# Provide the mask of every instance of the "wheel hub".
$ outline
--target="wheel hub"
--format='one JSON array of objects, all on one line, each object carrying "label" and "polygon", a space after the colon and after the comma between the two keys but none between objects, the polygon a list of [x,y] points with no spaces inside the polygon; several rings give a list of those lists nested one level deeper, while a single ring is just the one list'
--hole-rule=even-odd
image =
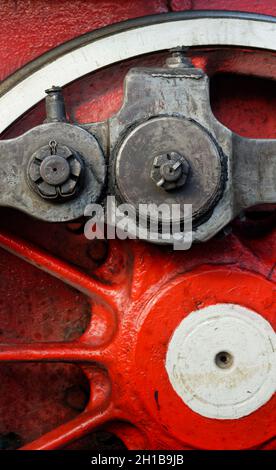
[{"label": "wheel hub", "polygon": [[[247,434],[246,440],[248,448],[256,446],[258,442],[266,440],[268,430],[272,431],[274,425],[273,410],[275,406],[275,378],[276,364],[275,349],[276,343],[274,306],[268,304],[273,297],[272,285],[264,279],[258,278],[249,273],[221,269],[217,271],[202,271],[197,274],[187,275],[162,291],[141,316],[144,318],[138,339],[135,370],[139,372],[136,385],[153,419],[159,420],[169,434],[184,444],[201,448],[218,449],[222,447],[228,449],[237,448],[234,436]],[[251,294],[249,301],[245,307],[244,300],[250,290]],[[250,435],[245,431],[254,426],[255,432]],[[240,439],[239,448],[243,448],[244,440]],[[258,283],[258,294],[253,292]]]},{"label": "wheel hub", "polygon": [[[208,212],[221,189],[223,180],[220,154],[216,145],[205,130],[195,122],[185,118],[167,117],[166,116],[151,119],[134,128],[124,140],[118,151],[116,162],[116,179],[121,196],[124,200],[138,208],[140,204],[155,204],[159,205],[163,203],[180,205],[182,218],[183,218],[183,204],[193,204],[193,215],[194,221]],[[162,165],[168,165],[167,161],[162,161],[162,156],[166,157],[172,153],[171,161],[176,160],[174,153],[183,157],[180,162],[184,169],[183,174],[180,166],[176,169],[171,178],[165,173],[167,167],[163,170]],[[169,194],[161,189],[174,189],[173,193]],[[155,171],[153,175],[151,170],[152,161],[154,161]],[[174,178],[176,176],[180,184],[178,188]],[[157,184],[153,184],[151,180],[153,176]]]},{"label": "wheel hub", "polygon": [[267,402],[272,396],[276,388],[276,335],[270,324],[260,315],[242,306],[233,304],[216,304],[199,310],[189,314],[177,327],[169,344],[166,360],[166,369],[172,386],[176,392],[191,409],[203,416],[216,419],[237,419],[252,413]]}]

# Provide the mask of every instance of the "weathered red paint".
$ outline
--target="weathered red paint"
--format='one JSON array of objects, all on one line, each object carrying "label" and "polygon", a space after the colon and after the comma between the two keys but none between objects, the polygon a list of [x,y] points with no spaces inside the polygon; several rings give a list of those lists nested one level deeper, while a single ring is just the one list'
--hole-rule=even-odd
[{"label": "weathered red paint", "polygon": [[[173,330],[184,316],[194,309],[218,302],[237,302],[259,312],[273,324],[275,323],[275,305],[273,261],[276,252],[275,239],[272,235],[261,238],[271,256],[264,262],[244,246],[234,234],[208,243],[209,253],[204,246],[198,246],[190,252],[175,253],[139,242],[126,242],[120,245],[124,261],[119,268],[115,266],[113,282],[106,284],[104,280],[106,273],[104,265],[89,276],[77,269],[11,234],[7,235],[2,231],[0,237],[0,245],[23,259],[79,290],[93,300],[91,321],[82,335],[70,342],[39,342],[15,343],[7,338],[0,350],[0,361],[68,362],[85,363],[84,371],[91,382],[90,398],[85,412],[23,448],[48,449],[59,448],[101,425],[116,420],[130,422],[138,435],[137,445],[132,433],[130,443],[126,435],[122,436],[127,446],[138,448],[143,437],[147,448],[250,448],[260,446],[273,437],[275,422],[275,399],[271,401],[257,412],[241,420],[229,422],[216,422],[202,418],[191,412],[174,393],[166,377],[164,366],[166,347]],[[118,255],[118,246],[111,243],[106,265],[108,273],[109,259],[113,257],[113,248]],[[180,414],[175,422],[173,409],[177,409]],[[256,428],[254,434],[246,431],[252,427]],[[98,311],[95,306],[100,307],[100,322],[97,317]],[[95,378],[95,363],[100,364]],[[97,398],[96,387],[103,393]],[[198,429],[196,433],[191,434],[191,428]],[[115,431],[120,436],[119,425]],[[184,419],[187,426],[181,426]],[[167,430],[161,432],[164,425]]]},{"label": "weathered red paint", "polygon": [[4,78],[27,63],[48,50],[68,40],[95,29],[127,19],[157,13],[167,12],[166,0],[123,0],[99,0],[91,2],[84,0],[69,1],[65,0],[54,1],[44,0],[2,0],[0,8],[1,25],[0,38],[0,81]]},{"label": "weathered red paint", "polygon": [[[258,446],[274,437],[275,429],[275,417],[276,395],[265,406],[243,419],[226,421],[207,419],[191,411],[176,394],[170,384],[164,365],[164,358],[167,352],[168,342],[177,326],[187,314],[198,309],[221,302],[241,304],[257,311],[275,327],[276,323],[275,314],[275,295],[273,291],[273,283],[245,270],[240,270],[233,266],[225,268],[210,266],[205,266],[195,270],[191,273],[178,277],[171,282],[166,282],[166,287],[162,290],[162,294],[157,296],[155,302],[150,301],[139,315],[139,333],[135,352],[136,388],[141,396],[150,415],[173,436],[179,441],[179,449],[185,443],[192,447],[209,450],[211,442],[212,449],[237,449],[252,448]],[[253,434],[248,433],[248,429],[255,429]]]},{"label": "weathered red paint", "polygon": [[274,0],[209,0],[170,0],[170,8],[174,11],[179,11],[191,9],[192,10],[233,10],[247,12],[253,12],[257,13],[270,15],[275,16],[276,12],[276,6]]},{"label": "weathered red paint", "polygon": [[[205,244],[195,246],[188,252],[180,252],[136,241],[110,241],[106,253],[106,243],[89,242],[69,225],[45,224],[2,208],[0,222],[1,267],[0,300],[1,345],[0,349],[1,377],[0,410],[4,418],[0,424],[0,434],[15,432],[21,436],[24,449],[72,448],[73,442],[103,426],[118,435],[130,449],[233,448],[275,448],[275,397],[256,412],[240,420],[218,422],[201,417],[187,408],[173,391],[166,376],[164,362],[167,345],[174,328],[191,311],[216,302],[237,302],[260,313],[275,326],[276,239],[274,218],[265,214],[261,223],[252,219],[235,222],[232,234],[219,236]],[[207,8],[244,10],[275,14],[275,2],[185,0],[124,1],[115,0],[92,2],[82,0],[53,2],[28,0],[6,1],[1,2],[0,61],[0,74],[2,78],[52,47],[89,30],[127,18],[170,10]],[[212,87],[212,107],[219,119],[238,133],[252,137],[275,137],[274,84],[256,79],[222,76],[214,79]],[[105,119],[119,108],[122,98],[122,84],[126,71],[135,64],[164,63],[164,53],[155,57],[130,61],[98,72],[66,87],[65,92],[69,115],[82,122]],[[236,72],[257,77],[276,78],[275,55],[268,52],[206,50],[190,53],[195,64],[203,68],[210,74]],[[42,121],[44,117],[43,106],[39,106],[7,132],[6,136],[15,135]],[[76,385],[86,390],[87,399],[77,411],[68,405],[68,393]]]}]

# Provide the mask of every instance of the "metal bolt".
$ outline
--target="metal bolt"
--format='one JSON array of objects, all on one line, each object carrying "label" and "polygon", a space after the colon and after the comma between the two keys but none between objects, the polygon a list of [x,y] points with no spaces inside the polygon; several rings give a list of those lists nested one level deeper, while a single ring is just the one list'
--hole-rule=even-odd
[{"label": "metal bolt", "polygon": [[50,185],[57,186],[55,185],[60,185],[64,183],[68,180],[70,173],[70,167],[68,161],[64,158],[58,155],[50,155],[43,160],[40,167],[40,174],[43,180]]},{"label": "metal bolt", "polygon": [[33,189],[44,199],[51,199],[59,202],[67,198],[74,196],[80,187],[83,173],[83,163],[78,153],[63,145],[59,145],[54,141],[50,141],[48,146],[43,147],[36,152],[32,157],[28,169],[28,178]]},{"label": "metal bolt", "polygon": [[170,152],[156,156],[153,161],[151,172],[151,177],[152,179],[158,187],[161,187],[167,191],[178,188],[184,186],[187,180],[190,169],[190,166],[187,160],[180,153],[174,152]]},{"label": "metal bolt", "polygon": [[62,88],[57,86],[53,86],[49,89],[45,90],[47,96],[45,100],[46,110],[46,118],[45,122],[67,122],[66,115],[64,98],[62,92]]},{"label": "metal bolt", "polygon": [[193,65],[190,59],[186,55],[188,48],[180,47],[169,50],[171,54],[167,59],[166,62],[166,66],[170,68],[193,68]]}]

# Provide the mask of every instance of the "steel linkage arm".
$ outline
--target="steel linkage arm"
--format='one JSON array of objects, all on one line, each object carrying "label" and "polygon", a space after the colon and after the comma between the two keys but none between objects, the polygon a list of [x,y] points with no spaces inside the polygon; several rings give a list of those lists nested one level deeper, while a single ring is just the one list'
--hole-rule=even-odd
[{"label": "steel linkage arm", "polygon": [[[0,153],[2,161],[0,172],[0,205],[14,207],[42,220],[63,222],[76,219],[83,215],[88,204],[99,202],[104,205],[107,194],[115,196],[117,202],[130,204],[137,219],[141,204],[156,208],[145,219],[155,223],[155,241],[162,243],[172,243],[174,239],[173,227],[179,222],[179,234],[184,233],[185,217],[185,204],[192,206],[193,241],[203,241],[209,239],[225,226],[244,209],[259,204],[276,202],[276,140],[253,140],[243,138],[233,133],[214,118],[210,105],[208,76],[201,70],[193,67],[181,50],[173,51],[164,68],[139,68],[130,70],[125,79],[125,97],[123,105],[119,112],[104,123],[94,123],[80,126],[67,123],[61,89],[57,87],[47,90],[46,104],[47,118],[45,123],[32,129],[18,138],[0,142]],[[159,206],[165,203],[169,209],[168,226],[165,238],[161,237]],[[175,205],[180,206],[176,216],[172,210]],[[108,165],[108,179],[105,172]]]},{"label": "steel linkage arm", "polygon": [[236,213],[243,209],[264,203],[276,203],[276,140],[262,139],[249,139],[233,134],[233,179],[235,198],[235,209]]}]

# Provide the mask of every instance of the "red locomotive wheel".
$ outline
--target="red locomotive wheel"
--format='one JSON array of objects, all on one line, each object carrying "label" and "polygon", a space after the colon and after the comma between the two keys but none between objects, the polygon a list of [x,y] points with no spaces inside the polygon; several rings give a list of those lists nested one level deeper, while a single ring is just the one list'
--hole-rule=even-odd
[{"label": "red locomotive wheel", "polygon": [[[255,401],[258,394],[264,396],[267,379],[274,381],[270,361],[258,365],[258,356],[265,355],[266,346],[258,350],[258,328],[248,309],[260,314],[259,320],[264,319],[275,328],[275,297],[272,283],[246,271],[210,267],[196,270],[174,281],[159,292],[156,299],[149,302],[149,307],[144,309],[139,318],[141,329],[136,350],[136,390],[139,390],[152,417],[180,442],[179,446],[184,443],[196,448],[209,449],[227,449],[256,447],[274,436],[275,418],[272,413],[275,408],[274,383],[268,393],[269,400],[262,406]],[[233,358],[233,364],[215,363],[215,358],[225,350],[230,351]],[[172,344],[172,337],[179,328],[179,323],[183,321],[183,329],[180,333],[180,345]],[[268,357],[273,353],[269,338],[273,337],[272,327],[267,336]],[[248,357],[245,350],[252,337],[256,355],[252,351]],[[195,325],[185,325],[185,319],[192,317],[199,323]],[[251,434],[247,434],[250,428],[256,430]],[[207,309],[212,309],[210,316]],[[262,374],[267,367],[267,374]],[[262,329],[261,336],[266,333]],[[237,443],[237,435],[241,436]],[[171,349],[168,353],[169,343]]]},{"label": "red locomotive wheel", "polygon": [[[189,251],[174,251],[172,247],[157,245],[137,240],[88,240],[83,236],[84,218],[68,223],[50,223],[38,220],[11,208],[1,208],[0,229],[0,381],[0,448],[33,450],[118,448],[125,446],[130,449],[275,449],[276,409],[275,385],[276,369],[276,299],[275,292],[276,268],[275,204],[249,209],[207,242],[195,244]],[[15,40],[6,49],[0,70],[2,79],[34,58],[71,38],[76,42],[64,45],[50,56],[44,55],[0,84],[0,109],[12,102],[0,125],[3,139],[14,138],[45,119],[39,86],[26,90],[41,77],[42,89],[45,81],[54,79],[48,68],[62,59],[66,65],[74,50],[77,67],[60,71],[70,120],[84,123],[105,120],[120,109],[123,93],[123,79],[130,68],[138,66],[162,66],[168,53],[158,39],[149,51],[146,33],[142,42],[146,50],[130,53],[120,50],[121,57],[99,55],[100,65],[85,69],[76,51],[91,43],[77,37],[82,33],[128,18],[145,16],[128,26],[112,26],[117,42],[121,34],[150,25],[169,28],[168,20],[158,23],[155,16],[148,21],[145,15],[167,12],[168,2],[172,11],[184,10],[187,3],[195,3],[195,9],[216,8],[220,2],[199,0],[194,2],[175,1],[99,2],[89,8],[86,1],[66,2],[67,12],[59,1],[50,8],[46,1],[40,0],[26,6],[22,0],[14,10],[8,0],[0,7],[5,15],[0,44],[9,40],[5,36],[10,21],[18,30],[18,47]],[[229,44],[230,33],[218,45],[210,32],[209,43],[194,38],[188,53],[193,64],[211,76],[210,92],[212,109],[217,119],[237,133],[250,138],[275,139],[275,86],[276,70],[275,45],[267,46],[269,39],[257,35],[241,43]],[[275,14],[274,2],[256,2],[256,13]],[[275,24],[269,19],[255,22],[268,28],[274,34]],[[31,38],[23,23],[27,17],[35,26]],[[242,1],[234,2],[236,10],[247,10],[249,1]],[[21,89],[21,104],[13,104],[13,93]],[[42,10],[45,6],[49,19],[45,28]],[[62,19],[57,32],[55,23],[59,14]],[[267,11],[261,9],[262,3],[266,3]],[[110,36],[103,34],[102,41]]]}]

